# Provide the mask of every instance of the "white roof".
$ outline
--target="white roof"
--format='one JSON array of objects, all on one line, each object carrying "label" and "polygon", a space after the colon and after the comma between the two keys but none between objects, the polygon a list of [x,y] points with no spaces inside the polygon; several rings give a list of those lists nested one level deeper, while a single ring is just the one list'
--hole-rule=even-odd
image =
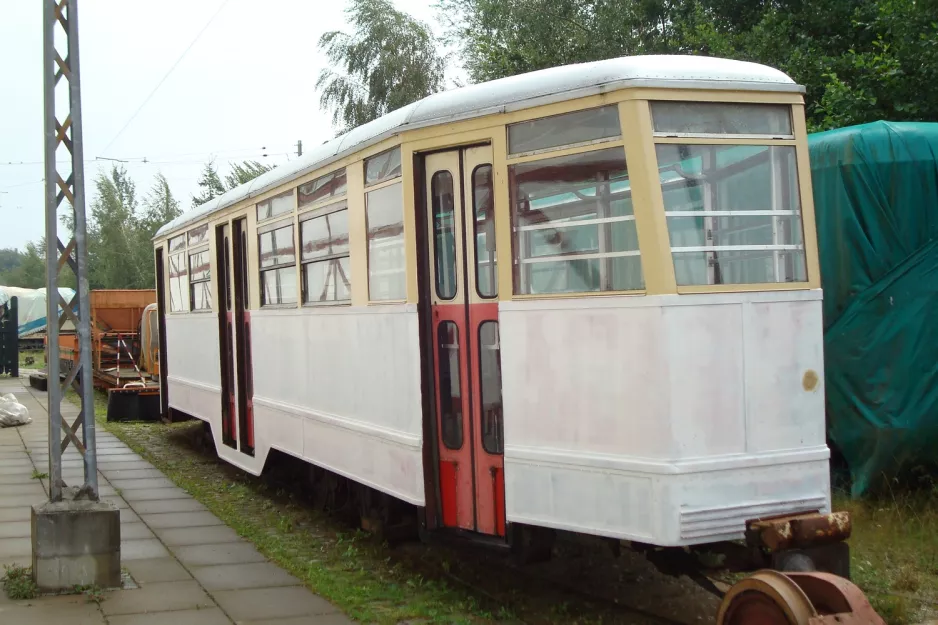
[{"label": "white roof", "polygon": [[610,91],[626,87],[658,86],[678,88],[739,89],[767,91],[804,92],[803,88],[782,72],[766,66],[749,62],[698,56],[650,55],[619,58],[551,68],[437,93],[399,109],[312,149],[300,158],[280,166],[201,205],[192,209],[160,228],[157,237],[174,231],[185,225],[323,167],[352,153],[407,130],[526,108]]}]

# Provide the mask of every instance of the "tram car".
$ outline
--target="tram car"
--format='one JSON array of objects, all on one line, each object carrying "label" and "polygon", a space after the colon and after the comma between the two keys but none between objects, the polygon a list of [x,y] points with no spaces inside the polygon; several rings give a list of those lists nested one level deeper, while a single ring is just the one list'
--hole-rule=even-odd
[{"label": "tram car", "polygon": [[849,533],[849,518],[831,514],[823,372],[821,292],[802,88],[780,71],[753,63],[705,57],[643,56],[554,68],[438,93],[362,125],[162,226],[155,237],[163,406],[208,422],[220,457],[254,475],[275,449],[418,511],[423,528],[504,543],[545,530],[564,530],[659,547],[684,547],[745,539],[769,525],[788,546],[796,523],[819,524],[835,543]]}]

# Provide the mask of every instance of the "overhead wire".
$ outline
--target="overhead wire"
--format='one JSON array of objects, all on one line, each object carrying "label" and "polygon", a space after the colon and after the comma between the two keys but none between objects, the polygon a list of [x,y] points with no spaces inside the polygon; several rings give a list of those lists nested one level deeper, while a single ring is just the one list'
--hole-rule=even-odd
[{"label": "overhead wire", "polygon": [[124,125],[99,154],[105,155],[107,151],[129,126],[157,91],[168,78],[211,24],[218,15],[224,8],[228,4],[230,0],[224,0],[202,28],[153,89],[127,121]]}]

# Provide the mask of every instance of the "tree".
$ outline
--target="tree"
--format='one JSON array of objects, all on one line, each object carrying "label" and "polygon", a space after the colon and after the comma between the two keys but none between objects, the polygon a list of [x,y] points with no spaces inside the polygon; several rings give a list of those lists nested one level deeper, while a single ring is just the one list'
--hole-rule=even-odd
[{"label": "tree", "polygon": [[354,34],[332,31],[322,34],[319,44],[332,66],[321,71],[316,84],[321,91],[320,104],[323,109],[331,111],[333,124],[344,132],[443,89],[444,60],[439,53],[437,43],[427,25],[396,9],[389,0],[352,0],[347,12]]},{"label": "tree", "polygon": [[0,285],[32,289],[45,287],[46,281],[46,267],[44,255],[44,241],[40,240],[38,243],[28,242],[25,247],[25,253],[17,250],[3,250],[3,252],[14,251],[17,256],[17,263],[4,271],[0,272]]},{"label": "tree", "polygon": [[158,173],[153,185],[144,200],[144,211],[141,222],[143,233],[148,239],[152,239],[159,227],[178,217],[182,212],[178,201],[173,197],[167,180],[162,173]]},{"label": "tree", "polygon": [[205,203],[222,194],[227,190],[219,176],[213,160],[207,163],[204,167],[197,184],[202,190],[200,194],[192,197],[193,206],[198,206]]},{"label": "tree", "polygon": [[138,209],[135,186],[125,170],[114,166],[109,176],[101,172],[95,180],[96,196],[92,203],[88,235],[89,284],[91,288],[134,289],[153,288],[154,279],[151,242]]},{"label": "tree", "polygon": [[225,178],[226,190],[230,190],[240,185],[250,181],[266,172],[274,168],[256,161],[245,161],[240,164],[234,162],[231,166],[231,172]]},{"label": "tree", "polygon": [[682,2],[662,0],[438,0],[446,20],[448,37],[460,45],[465,66],[472,80],[488,80],[557,65],[638,54],[669,53],[703,54],[759,62],[781,69],[806,87],[806,104],[809,129],[816,130],[882,119],[909,121],[938,119],[938,0],[774,0],[689,0]]}]

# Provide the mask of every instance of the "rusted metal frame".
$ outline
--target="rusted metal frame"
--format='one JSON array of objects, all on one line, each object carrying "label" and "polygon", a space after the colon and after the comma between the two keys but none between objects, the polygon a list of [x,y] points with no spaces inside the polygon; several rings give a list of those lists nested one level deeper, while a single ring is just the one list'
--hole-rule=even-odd
[{"label": "rusted metal frame", "polygon": [[852,525],[848,511],[827,513],[814,513],[795,515],[750,521],[747,525],[747,541],[773,552],[826,544],[843,541],[851,537]]}]

